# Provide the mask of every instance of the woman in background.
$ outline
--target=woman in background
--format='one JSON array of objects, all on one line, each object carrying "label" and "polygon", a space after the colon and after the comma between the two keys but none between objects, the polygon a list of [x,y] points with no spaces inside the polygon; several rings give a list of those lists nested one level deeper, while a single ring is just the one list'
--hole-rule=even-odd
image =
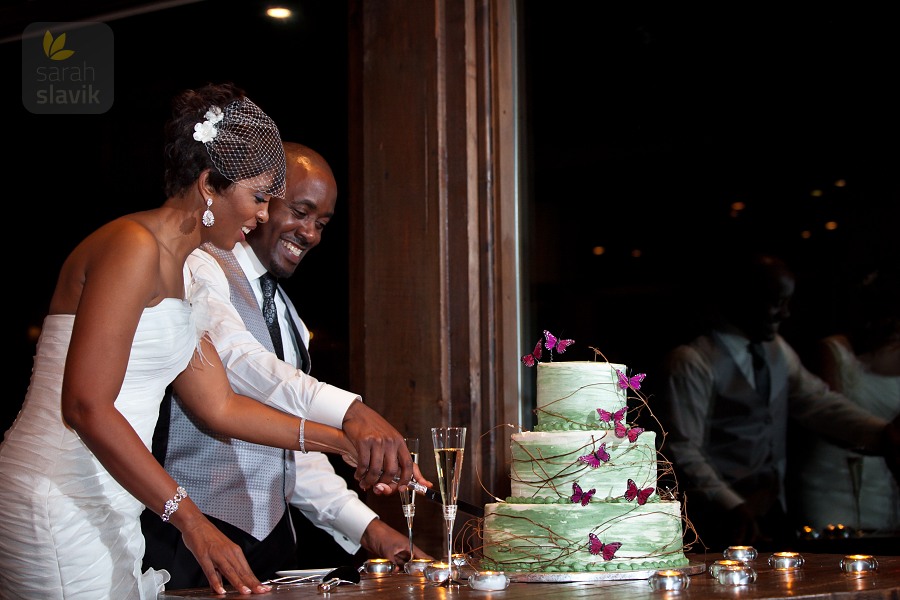
[{"label": "woman in background", "polygon": [[[900,414],[900,283],[897,273],[881,269],[871,271],[856,285],[848,311],[846,333],[830,335],[820,341],[818,374],[834,389],[840,392],[874,415],[891,421]],[[869,532],[900,532],[900,490],[883,457],[867,456],[836,446],[821,436],[805,435],[796,446],[800,458],[794,479],[801,522],[816,529],[839,524]]]}]

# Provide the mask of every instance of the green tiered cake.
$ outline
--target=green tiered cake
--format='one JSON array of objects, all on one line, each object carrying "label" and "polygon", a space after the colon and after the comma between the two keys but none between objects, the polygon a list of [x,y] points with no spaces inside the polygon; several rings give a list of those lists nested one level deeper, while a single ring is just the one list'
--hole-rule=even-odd
[{"label": "green tiered cake", "polygon": [[[642,570],[688,566],[683,547],[681,503],[664,489],[662,499],[656,487],[659,472],[655,433],[628,424],[628,398],[642,399],[636,393],[644,374],[628,377],[626,366],[604,362],[540,362],[540,347],[522,361],[537,367],[537,424],[535,431],[512,434],[511,495],[507,501],[487,504],[482,529],[484,567],[509,572],[543,572],[552,573]],[[546,347],[552,352],[560,342],[545,331]]]}]

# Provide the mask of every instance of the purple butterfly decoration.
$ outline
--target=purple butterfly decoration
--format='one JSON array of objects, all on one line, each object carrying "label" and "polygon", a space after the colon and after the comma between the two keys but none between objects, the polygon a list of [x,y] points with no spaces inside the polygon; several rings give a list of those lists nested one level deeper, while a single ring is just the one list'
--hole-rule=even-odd
[{"label": "purple butterfly decoration", "polygon": [[627,411],[627,407],[624,407],[614,413],[611,413],[601,408],[598,408],[597,411],[601,420],[606,423],[613,422],[620,422],[624,417]]},{"label": "purple butterfly decoration", "polygon": [[604,544],[594,533],[589,533],[589,550],[591,554],[596,555],[602,554],[604,560],[611,560],[614,556],[616,551],[622,546],[622,542],[613,542]]},{"label": "purple butterfly decoration", "polygon": [[555,351],[561,354],[565,352],[566,348],[575,342],[571,339],[559,339],[547,330],[544,330],[545,344],[546,350]]},{"label": "purple butterfly decoration", "polygon": [[521,361],[528,367],[532,367],[541,362],[542,354],[542,347],[550,352],[550,360],[552,360],[552,354],[554,351],[560,354],[564,353],[568,347],[575,342],[571,339],[559,339],[547,330],[544,330],[544,335],[541,341],[540,339],[532,352],[521,357]]},{"label": "purple butterfly decoration", "polygon": [[645,428],[637,427],[628,428],[623,422],[616,422],[615,429],[615,435],[619,438],[628,438],[629,442],[633,443],[638,439],[639,435],[645,431]]},{"label": "purple butterfly decoration", "polygon": [[598,449],[586,455],[578,457],[578,460],[589,465],[590,467],[595,468],[599,467],[601,464],[610,460],[610,456],[605,447],[606,443],[602,443]]},{"label": "purple butterfly decoration", "polygon": [[636,484],[632,479],[628,479],[627,489],[624,495],[625,499],[629,501],[637,500],[638,505],[644,505],[649,497],[654,492],[655,488],[653,487],[644,488],[643,490],[639,489]]},{"label": "purple butterfly decoration", "polygon": [[524,364],[529,367],[535,366],[540,360],[542,352],[542,343],[540,339],[536,345],[532,353],[524,355],[521,359]]},{"label": "purple butterfly decoration", "polygon": [[616,372],[618,376],[618,386],[622,389],[626,389],[631,388],[635,390],[639,390],[642,382],[647,375],[644,373],[639,373],[629,378],[620,370],[616,369]]},{"label": "purple butterfly decoration", "polygon": [[572,503],[579,503],[583,506],[587,506],[590,501],[591,497],[595,494],[596,490],[594,487],[585,493],[577,482],[573,482],[573,494],[570,498]]}]

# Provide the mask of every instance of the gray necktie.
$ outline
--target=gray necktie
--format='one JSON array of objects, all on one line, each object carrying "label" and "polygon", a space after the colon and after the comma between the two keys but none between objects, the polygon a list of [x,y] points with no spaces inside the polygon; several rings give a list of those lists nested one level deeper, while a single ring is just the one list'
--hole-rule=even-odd
[{"label": "gray necktie", "polygon": [[752,343],[748,346],[752,359],[755,384],[755,388],[764,399],[768,401],[770,393],[770,375],[764,349],[761,343]]},{"label": "gray necktie", "polygon": [[263,295],[263,300],[262,311],[271,337],[274,350],[279,359],[284,360],[284,353],[280,327],[274,298],[277,288],[277,282],[274,276],[267,272],[260,277],[260,282]]}]

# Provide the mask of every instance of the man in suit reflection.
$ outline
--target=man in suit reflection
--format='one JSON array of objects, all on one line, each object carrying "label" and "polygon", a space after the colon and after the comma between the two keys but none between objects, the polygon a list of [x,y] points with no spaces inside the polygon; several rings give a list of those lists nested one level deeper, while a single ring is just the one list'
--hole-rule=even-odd
[{"label": "man in suit reflection", "polygon": [[898,452],[898,423],[875,417],[834,391],[802,365],[796,352],[779,334],[780,325],[789,317],[789,305],[795,289],[795,275],[779,257],[765,254],[744,254],[717,271],[714,314],[709,331],[674,349],[666,356],[663,406],[669,427],[668,452],[686,500],[686,514],[706,547],[719,551],[730,545],[752,544],[759,549],[785,550],[795,537],[795,524],[788,518],[785,484],[789,428],[802,424],[841,444],[869,454],[880,454],[896,462]]},{"label": "man in suit reflection", "polygon": [[[230,537],[241,546],[255,574],[264,579],[274,577],[276,571],[307,567],[323,567],[322,561],[335,560],[334,544],[353,556],[360,548],[401,565],[409,558],[409,538],[387,525],[350,490],[324,453],[286,453],[282,450],[216,438],[197,425],[174,398],[169,414],[161,414],[154,441],[154,454],[191,492],[192,499]],[[247,234],[247,240],[229,252],[209,247],[193,252],[187,263],[196,281],[202,281],[209,292],[208,303],[216,324],[210,334],[234,387],[255,398],[287,397],[283,405],[311,397],[310,410],[325,411],[324,420],[340,420],[346,407],[360,401],[358,396],[310,378],[309,331],[279,286],[275,300],[282,349],[275,346],[262,318],[262,278],[269,274],[278,279],[290,277],[304,256],[320,242],[323,230],[334,214],[338,188],[331,169],[322,156],[304,145],[284,142],[287,164],[286,199],[271,197],[268,220]],[[147,543],[144,567],[165,568],[172,574],[168,589],[206,586],[206,577],[183,545],[177,529],[160,524],[158,516],[144,514],[142,525]],[[416,557],[431,558],[416,547]]]}]

